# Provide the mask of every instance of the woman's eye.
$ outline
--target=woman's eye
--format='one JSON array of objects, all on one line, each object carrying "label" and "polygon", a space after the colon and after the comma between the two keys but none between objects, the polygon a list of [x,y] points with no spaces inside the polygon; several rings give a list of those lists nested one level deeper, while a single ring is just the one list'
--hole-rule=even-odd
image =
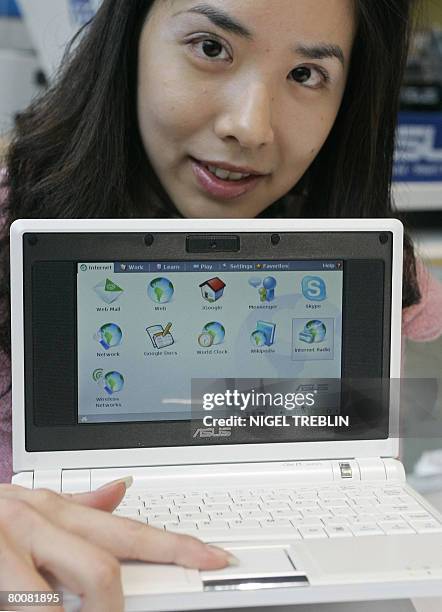
[{"label": "woman's eye", "polygon": [[303,66],[295,69],[290,73],[293,75],[293,80],[307,87],[312,88],[319,88],[323,85],[328,82],[329,78],[326,72],[314,67]]},{"label": "woman's eye", "polygon": [[214,39],[207,38],[191,41],[189,44],[192,48],[201,50],[196,55],[205,59],[229,59],[229,56],[226,51],[226,57],[220,57],[220,53],[225,50],[224,44]]}]

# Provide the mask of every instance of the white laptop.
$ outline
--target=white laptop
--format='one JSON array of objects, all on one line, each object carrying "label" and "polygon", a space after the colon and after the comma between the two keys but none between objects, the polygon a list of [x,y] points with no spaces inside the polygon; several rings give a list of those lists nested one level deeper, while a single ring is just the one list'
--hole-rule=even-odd
[{"label": "white laptop", "polygon": [[11,228],[14,482],[32,488],[44,487],[63,492],[90,491],[118,477],[134,475],[134,484],[115,513],[168,530],[189,533],[233,551],[241,565],[220,571],[202,572],[171,566],[126,563],[122,566],[126,609],[168,611],[435,596],[442,595],[442,516],[407,485],[399,451],[397,383],[401,373],[402,224],[394,220],[265,220],[19,220]]}]

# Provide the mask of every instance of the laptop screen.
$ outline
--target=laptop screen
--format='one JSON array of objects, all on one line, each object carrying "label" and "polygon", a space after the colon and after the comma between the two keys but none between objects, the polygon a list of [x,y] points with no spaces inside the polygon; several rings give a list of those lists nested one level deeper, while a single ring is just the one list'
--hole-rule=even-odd
[{"label": "laptop screen", "polygon": [[[271,232],[205,233],[197,232],[90,232],[35,232],[23,235],[23,268],[26,446],[28,451],[155,447],[351,439],[378,439],[388,437],[388,403],[368,400],[360,389],[346,388],[347,381],[389,378],[392,269],[392,236],[388,232],[364,231],[286,231],[275,236]],[[321,400],[315,407],[333,415],[351,414],[350,428],[264,427],[249,431],[234,427],[232,435],[207,438],[204,428],[191,429],[207,393],[267,390],[269,385],[278,392],[321,388]],[[313,410],[300,408],[298,414],[311,414]]]},{"label": "laptop screen", "polygon": [[267,260],[245,261],[220,260],[216,261],[145,261],[83,262],[77,265],[78,402],[78,419],[80,423],[97,423],[121,421],[154,421],[191,418],[191,381],[195,379],[296,379],[299,383],[314,379],[337,379],[341,378],[343,262],[333,260],[275,261]]}]

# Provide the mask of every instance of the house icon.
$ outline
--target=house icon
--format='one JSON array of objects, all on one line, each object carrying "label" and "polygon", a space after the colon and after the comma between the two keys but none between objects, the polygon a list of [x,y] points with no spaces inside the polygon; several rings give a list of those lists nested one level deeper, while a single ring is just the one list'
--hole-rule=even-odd
[{"label": "house icon", "polygon": [[218,277],[215,277],[199,285],[201,289],[202,297],[209,302],[214,302],[222,297],[226,284]]}]

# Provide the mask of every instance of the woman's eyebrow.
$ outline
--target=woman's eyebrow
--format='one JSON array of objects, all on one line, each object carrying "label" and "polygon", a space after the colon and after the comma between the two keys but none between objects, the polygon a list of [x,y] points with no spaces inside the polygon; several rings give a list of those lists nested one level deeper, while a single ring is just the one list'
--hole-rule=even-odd
[{"label": "woman's eyebrow", "polygon": [[308,59],[326,59],[331,58],[338,59],[342,66],[345,67],[345,57],[342,48],[338,45],[323,43],[311,45],[304,45],[302,44],[295,47],[295,52],[303,56]]},{"label": "woman's eyebrow", "polygon": [[[173,17],[186,13],[191,13],[200,14],[206,17],[215,25],[224,30],[232,33],[249,40],[254,40],[253,33],[243,24],[223,10],[207,4],[199,4],[185,11],[180,11],[174,14]],[[343,66],[346,64],[343,49],[338,45],[322,43],[311,45],[302,44],[294,47],[294,53],[301,55],[308,59],[326,59],[331,58],[338,59]]]},{"label": "woman's eyebrow", "polygon": [[253,40],[253,34],[249,29],[223,10],[206,4],[198,4],[186,11],[179,11],[172,16],[174,17],[184,13],[194,13],[204,15],[217,26],[227,31],[248,39]]}]

